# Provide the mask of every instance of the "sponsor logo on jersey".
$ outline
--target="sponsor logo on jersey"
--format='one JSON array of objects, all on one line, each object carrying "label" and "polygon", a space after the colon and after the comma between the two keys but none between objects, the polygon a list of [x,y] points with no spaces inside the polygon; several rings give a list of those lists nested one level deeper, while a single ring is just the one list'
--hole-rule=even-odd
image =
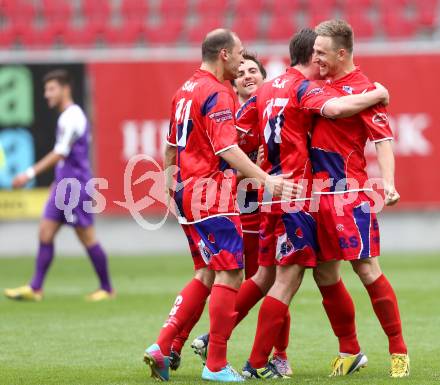
[{"label": "sponsor logo on jersey", "polygon": [[342,224],[337,224],[336,227],[337,231],[341,231],[340,232],[344,231],[344,225]]},{"label": "sponsor logo on jersey", "polygon": [[344,85],[343,87],[342,85],[342,90],[347,93],[349,94],[353,94],[353,89],[352,87],[348,85]]},{"label": "sponsor logo on jersey", "polygon": [[233,115],[231,110],[230,109],[226,109],[220,111],[214,112],[208,115],[209,118],[215,120],[216,123],[219,123],[224,121],[231,120],[233,119]]},{"label": "sponsor logo on jersey", "polygon": [[306,96],[317,94],[319,94],[323,92],[323,89],[319,87],[314,87],[316,88],[313,88],[307,92]]},{"label": "sponsor logo on jersey", "polygon": [[376,125],[382,127],[386,126],[388,123],[388,118],[387,114],[383,113],[376,113],[372,118],[372,122]]},{"label": "sponsor logo on jersey", "polygon": [[182,91],[193,92],[195,87],[197,84],[197,82],[194,82],[188,81],[186,82],[185,82],[182,88]]},{"label": "sponsor logo on jersey", "polygon": [[285,87],[285,85],[288,81],[288,79],[284,79],[282,80],[279,78],[278,78],[274,80],[272,84],[273,87],[278,88],[280,89]]}]

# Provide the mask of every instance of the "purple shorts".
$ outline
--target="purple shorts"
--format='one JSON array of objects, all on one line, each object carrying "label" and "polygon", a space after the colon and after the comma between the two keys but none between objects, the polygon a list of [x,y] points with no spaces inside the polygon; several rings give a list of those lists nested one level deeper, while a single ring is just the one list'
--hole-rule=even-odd
[{"label": "purple shorts", "polygon": [[[70,225],[74,227],[87,227],[93,225],[94,221],[93,213],[89,213],[84,210],[83,203],[86,201],[91,201],[92,199],[85,191],[84,186],[81,186],[81,190],[79,193],[78,203],[73,208],[68,206],[71,193],[70,189],[66,189],[65,196],[58,200],[58,208],[56,202],[56,183],[51,188],[50,195],[45,207],[43,215],[43,218]],[[62,205],[63,198],[65,205]]]}]

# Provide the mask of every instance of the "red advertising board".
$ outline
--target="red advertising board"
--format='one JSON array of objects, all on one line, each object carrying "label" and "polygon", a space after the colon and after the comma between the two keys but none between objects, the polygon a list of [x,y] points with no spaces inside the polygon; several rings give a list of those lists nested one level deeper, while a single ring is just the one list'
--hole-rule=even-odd
[{"label": "red advertising board", "polygon": [[[171,99],[175,91],[192,73],[198,66],[197,62],[169,62],[120,63],[94,63],[89,65],[92,95],[96,170],[97,176],[106,178],[109,184],[108,189],[102,191],[107,200],[107,213],[117,213],[126,211],[113,201],[124,201],[124,174],[128,160],[134,155],[142,153],[162,162],[164,138],[168,128]],[[440,67],[440,55],[372,56],[359,57],[356,61],[371,80],[382,82],[391,92],[391,102],[389,109],[392,127],[395,133],[396,173],[396,183],[402,199],[398,206],[402,209],[425,209],[433,207],[440,208],[440,173],[436,168],[440,166],[440,116],[435,85],[440,83],[440,74],[435,69]],[[378,168],[374,155],[374,147],[366,149],[369,158],[368,169],[371,176],[378,176]],[[147,185],[134,189],[134,201],[146,195]],[[161,206],[157,204],[146,205],[151,213],[157,212]],[[146,168],[141,165],[134,171],[134,177],[142,175]]]}]

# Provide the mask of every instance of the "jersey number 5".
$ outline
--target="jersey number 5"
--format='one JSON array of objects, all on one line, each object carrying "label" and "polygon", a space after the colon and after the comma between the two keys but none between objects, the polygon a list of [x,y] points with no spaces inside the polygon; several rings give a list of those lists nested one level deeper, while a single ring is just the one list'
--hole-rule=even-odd
[{"label": "jersey number 5", "polygon": [[190,118],[190,111],[192,103],[192,100],[186,100],[184,97],[177,102],[176,107],[175,118],[177,130],[176,134],[178,135],[176,139],[178,147],[185,147],[187,142],[187,138],[191,131],[193,126],[193,122]]}]

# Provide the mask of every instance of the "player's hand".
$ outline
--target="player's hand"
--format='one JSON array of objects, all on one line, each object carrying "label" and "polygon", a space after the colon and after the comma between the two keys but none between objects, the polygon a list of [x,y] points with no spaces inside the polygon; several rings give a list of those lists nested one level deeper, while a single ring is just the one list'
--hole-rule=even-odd
[{"label": "player's hand", "polygon": [[258,149],[256,164],[256,165],[260,167],[264,159],[264,146],[262,145],[260,145]]},{"label": "player's hand", "polygon": [[21,188],[29,182],[29,178],[28,177],[25,173],[21,173],[14,178],[12,182],[12,187],[15,188]]},{"label": "player's hand", "polygon": [[390,100],[390,96],[388,90],[382,84],[378,82],[374,82],[376,89],[380,91],[382,98],[382,99],[381,103],[385,106],[387,106],[389,104]]},{"label": "player's hand", "polygon": [[297,198],[301,193],[303,189],[302,185],[290,181],[287,179],[291,178],[291,173],[287,174],[283,174],[275,176],[269,176],[266,178],[265,185],[274,196],[281,197],[282,200],[290,201]]},{"label": "player's hand", "polygon": [[385,186],[385,190],[384,188],[385,194],[385,204],[386,206],[390,206],[394,205],[398,202],[400,198],[400,194],[397,191],[394,186]]}]

